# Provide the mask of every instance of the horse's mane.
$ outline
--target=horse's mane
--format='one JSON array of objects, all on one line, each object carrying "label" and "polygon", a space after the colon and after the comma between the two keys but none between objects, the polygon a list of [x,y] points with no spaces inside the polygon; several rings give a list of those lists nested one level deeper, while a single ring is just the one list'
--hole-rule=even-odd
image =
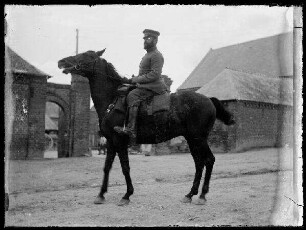
[{"label": "horse's mane", "polygon": [[106,67],[106,69],[108,76],[110,76],[112,80],[115,80],[121,82],[121,83],[125,81],[126,78],[125,77],[121,77],[119,73],[118,73],[116,69],[113,65],[112,63],[108,62],[104,59],[101,60],[105,61],[107,69]]}]

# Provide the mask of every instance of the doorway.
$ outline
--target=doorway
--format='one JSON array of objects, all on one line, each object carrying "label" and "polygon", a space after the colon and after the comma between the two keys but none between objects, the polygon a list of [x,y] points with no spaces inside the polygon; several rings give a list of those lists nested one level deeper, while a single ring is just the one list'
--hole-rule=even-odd
[{"label": "doorway", "polygon": [[61,106],[54,102],[48,101],[46,102],[45,123],[45,145],[44,158],[53,158],[68,157],[68,141],[69,143],[68,134],[68,127],[67,122],[66,115],[64,111]]}]

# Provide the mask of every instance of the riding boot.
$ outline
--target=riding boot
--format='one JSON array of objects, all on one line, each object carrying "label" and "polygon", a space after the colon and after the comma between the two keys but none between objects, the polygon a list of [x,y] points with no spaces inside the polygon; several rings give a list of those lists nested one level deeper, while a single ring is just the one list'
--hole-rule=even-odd
[{"label": "riding boot", "polygon": [[138,110],[138,106],[131,106],[129,109],[129,118],[127,127],[123,127],[115,126],[114,129],[117,132],[121,134],[129,135],[130,139],[130,144],[135,144],[136,142],[136,122]]}]

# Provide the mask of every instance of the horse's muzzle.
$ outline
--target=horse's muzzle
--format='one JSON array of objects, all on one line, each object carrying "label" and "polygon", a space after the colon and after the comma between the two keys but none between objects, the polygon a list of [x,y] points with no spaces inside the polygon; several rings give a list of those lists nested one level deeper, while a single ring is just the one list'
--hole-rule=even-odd
[{"label": "horse's muzzle", "polygon": [[71,70],[75,69],[74,65],[73,67],[68,67],[66,68],[62,66],[63,67],[59,67],[60,69],[64,69],[62,72],[65,74],[67,74],[71,72]]}]

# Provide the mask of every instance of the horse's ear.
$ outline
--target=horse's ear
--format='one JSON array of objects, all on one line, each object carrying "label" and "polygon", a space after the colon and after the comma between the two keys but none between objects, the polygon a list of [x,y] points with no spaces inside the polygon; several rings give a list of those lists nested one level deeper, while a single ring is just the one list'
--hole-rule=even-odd
[{"label": "horse's ear", "polygon": [[106,49],[102,49],[104,50],[98,51],[95,53],[99,56],[102,56]]}]

